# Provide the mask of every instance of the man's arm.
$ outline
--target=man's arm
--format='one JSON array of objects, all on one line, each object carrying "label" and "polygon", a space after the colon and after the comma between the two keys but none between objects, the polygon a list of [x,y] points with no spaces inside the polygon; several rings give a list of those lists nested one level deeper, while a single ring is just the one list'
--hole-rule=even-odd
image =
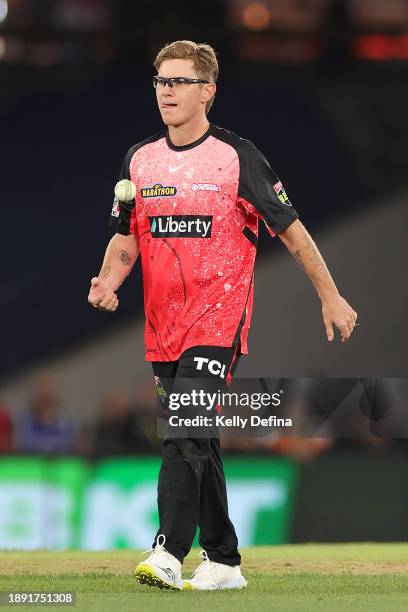
[{"label": "man's arm", "polygon": [[357,318],[357,314],[347,302],[339,293],[327,267],[314,241],[298,218],[284,230],[278,234],[282,241],[308,275],[316,289],[322,303],[322,313],[328,340],[332,341],[334,337],[333,324],[340,330],[343,343],[349,339],[354,328]]},{"label": "man's arm", "polygon": [[118,299],[115,292],[130,273],[137,258],[139,251],[139,245],[136,236],[132,234],[126,236],[117,233],[113,236],[108,245],[99,275],[91,280],[91,288],[88,297],[89,303],[100,310],[115,311],[118,305]]}]

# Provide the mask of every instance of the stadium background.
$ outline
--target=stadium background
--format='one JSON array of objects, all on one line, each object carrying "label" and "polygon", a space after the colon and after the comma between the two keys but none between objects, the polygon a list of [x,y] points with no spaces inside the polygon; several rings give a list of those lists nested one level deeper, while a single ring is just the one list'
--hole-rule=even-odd
[{"label": "stadium background", "polygon": [[[153,57],[162,44],[180,38],[209,42],[218,50],[221,72],[210,120],[252,140],[265,153],[320,248],[341,291],[359,313],[360,324],[348,345],[326,343],[315,291],[278,239],[271,241],[263,231],[257,264],[254,318],[249,340],[250,356],[242,360],[236,375],[242,377],[391,378],[405,384],[407,357],[406,157],[407,141],[408,3],[404,0],[262,0],[239,0],[183,2],[84,0],[0,0],[0,22],[2,259],[0,385],[0,548],[67,548],[149,547],[155,528],[155,483],[159,462],[155,437],[150,367],[143,362],[143,317],[139,266],[119,292],[120,306],[114,317],[93,311],[86,302],[89,280],[99,269],[107,241],[113,187],[126,149],[162,126],[151,86]],[[353,439],[274,436],[257,440],[227,440],[224,447],[231,511],[243,546],[253,543],[364,541],[408,541],[408,459],[405,438],[384,439],[368,430]]]}]

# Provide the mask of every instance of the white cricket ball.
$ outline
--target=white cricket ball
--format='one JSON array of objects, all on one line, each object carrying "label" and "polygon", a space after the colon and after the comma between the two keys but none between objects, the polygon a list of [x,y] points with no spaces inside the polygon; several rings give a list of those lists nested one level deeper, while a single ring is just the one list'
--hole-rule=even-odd
[{"label": "white cricket ball", "polygon": [[130,201],[134,199],[136,195],[136,188],[133,182],[127,179],[123,179],[116,184],[114,191],[116,199],[121,202],[126,202]]}]

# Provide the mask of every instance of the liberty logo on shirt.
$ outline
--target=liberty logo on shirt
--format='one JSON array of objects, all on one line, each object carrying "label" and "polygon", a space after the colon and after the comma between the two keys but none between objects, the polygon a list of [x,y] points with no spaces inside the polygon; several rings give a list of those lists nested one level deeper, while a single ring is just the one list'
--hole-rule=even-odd
[{"label": "liberty logo on shirt", "polygon": [[211,238],[212,223],[213,215],[170,215],[168,216],[149,216],[151,234],[153,238],[176,237],[207,238]]},{"label": "liberty logo on shirt", "polygon": [[164,186],[158,183],[150,187],[142,187],[141,192],[142,198],[160,197],[164,197],[173,196],[177,193],[177,188],[174,186]]}]

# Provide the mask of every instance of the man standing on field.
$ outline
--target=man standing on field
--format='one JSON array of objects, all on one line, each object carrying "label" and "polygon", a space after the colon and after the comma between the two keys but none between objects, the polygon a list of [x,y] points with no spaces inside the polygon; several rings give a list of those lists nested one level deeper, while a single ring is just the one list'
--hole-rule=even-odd
[{"label": "man standing on field", "polygon": [[[137,196],[129,202],[114,202],[111,219],[116,232],[109,244],[99,276],[92,279],[88,301],[96,308],[114,312],[119,304],[116,291],[129,273],[141,251],[146,322],[145,331],[146,360],[151,361],[160,398],[165,402],[170,393],[185,391],[193,378],[208,390],[216,391],[229,382],[240,355],[248,353],[247,337],[251,319],[253,296],[253,271],[256,252],[259,220],[263,220],[271,236],[278,235],[312,280],[322,302],[322,312],[328,340],[334,340],[333,324],[340,330],[343,342],[350,338],[358,315],[340,295],[314,242],[298,218],[282,184],[264,157],[251,142],[209,122],[207,116],[215,95],[218,65],[214,50],[209,45],[177,40],[158,52],[154,65],[158,73],[153,80],[159,110],[166,128],[131,148],[124,159],[120,179],[133,181]],[[158,486],[159,526],[150,556],[136,567],[135,574],[139,581],[158,587],[214,590],[245,587],[247,583],[241,573],[237,537],[228,515],[227,495],[218,435],[198,437],[164,438]],[[204,559],[189,580],[181,580],[181,566],[192,544],[198,526]]]}]

